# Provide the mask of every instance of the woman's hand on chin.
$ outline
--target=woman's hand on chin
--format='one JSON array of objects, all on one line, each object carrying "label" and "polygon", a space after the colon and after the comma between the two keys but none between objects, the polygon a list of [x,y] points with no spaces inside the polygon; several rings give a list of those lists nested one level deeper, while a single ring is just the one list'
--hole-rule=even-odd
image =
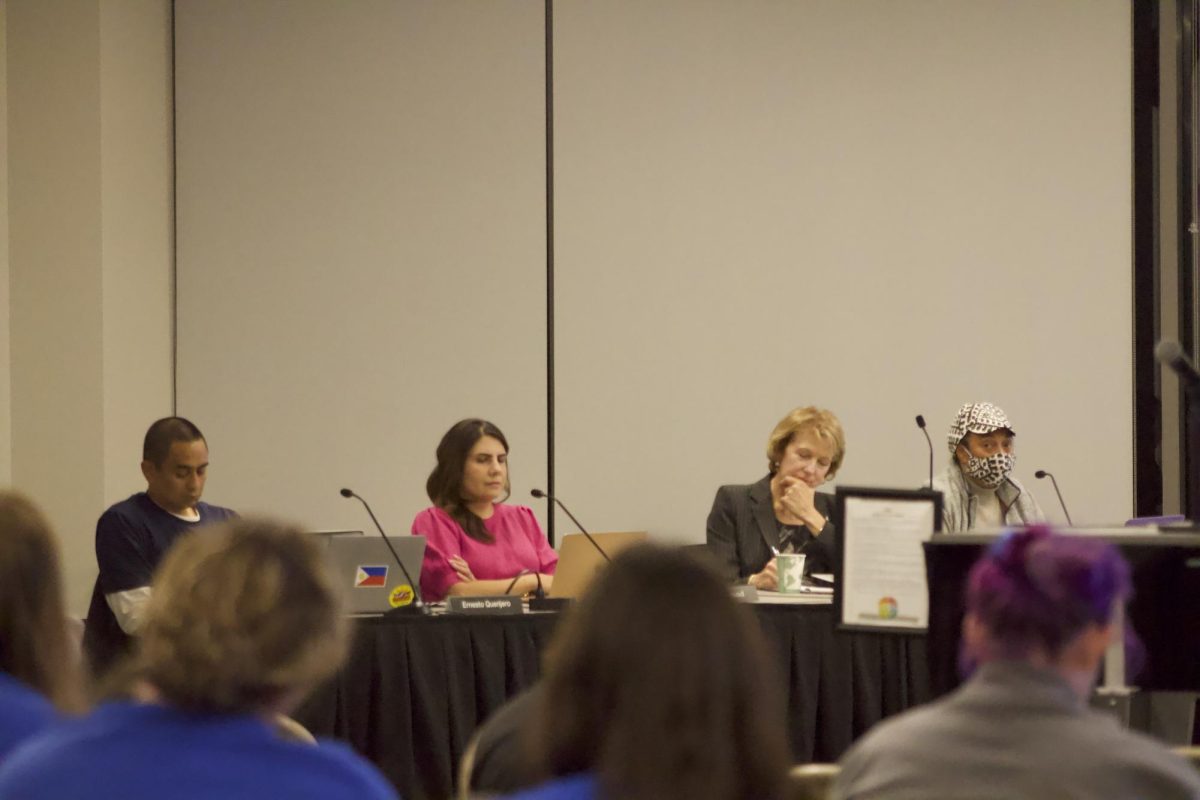
[{"label": "woman's hand on chin", "polygon": [[825,519],[815,508],[816,490],[799,478],[790,476],[781,478],[777,476],[772,482],[773,507],[777,518],[780,522],[790,525],[805,525],[815,535],[819,535],[825,524]]}]

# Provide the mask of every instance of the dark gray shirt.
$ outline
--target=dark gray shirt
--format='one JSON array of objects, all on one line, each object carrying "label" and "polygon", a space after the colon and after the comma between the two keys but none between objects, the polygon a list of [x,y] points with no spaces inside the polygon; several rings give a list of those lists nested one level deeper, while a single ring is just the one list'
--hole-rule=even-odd
[{"label": "dark gray shirt", "polygon": [[910,711],[877,725],[844,756],[834,798],[944,799],[955,798],[1052,798],[1056,800],[1153,798],[1157,800],[1200,798],[1200,773],[1160,743],[1144,735],[1121,728],[1113,717],[1090,710],[1059,675],[1017,662],[986,663],[968,682],[942,700]]}]

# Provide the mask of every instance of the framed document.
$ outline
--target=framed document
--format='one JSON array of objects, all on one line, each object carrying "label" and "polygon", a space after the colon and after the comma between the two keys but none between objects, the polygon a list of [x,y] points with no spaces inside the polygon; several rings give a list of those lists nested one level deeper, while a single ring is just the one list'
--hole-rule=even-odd
[{"label": "framed document", "polygon": [[929,600],[923,545],[941,526],[942,494],[928,489],[908,490],[851,487],[837,487],[836,502],[841,524],[838,572],[835,580],[834,601],[839,629],[878,632],[923,633],[928,628]]}]

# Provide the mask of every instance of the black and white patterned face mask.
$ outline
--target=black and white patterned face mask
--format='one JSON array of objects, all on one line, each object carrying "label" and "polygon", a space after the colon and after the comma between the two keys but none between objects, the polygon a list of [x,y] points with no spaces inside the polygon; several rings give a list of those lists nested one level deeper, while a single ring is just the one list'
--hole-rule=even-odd
[{"label": "black and white patterned face mask", "polygon": [[965,475],[981,486],[991,489],[998,487],[1011,473],[1015,464],[1015,456],[1010,453],[996,453],[985,458],[975,457],[964,444],[963,448],[966,452],[968,457],[967,462],[962,468]]}]

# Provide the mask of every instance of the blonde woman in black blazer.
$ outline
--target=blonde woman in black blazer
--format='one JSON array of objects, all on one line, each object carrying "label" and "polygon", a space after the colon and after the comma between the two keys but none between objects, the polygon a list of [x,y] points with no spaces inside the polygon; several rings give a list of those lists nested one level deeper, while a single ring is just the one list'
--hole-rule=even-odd
[{"label": "blonde woman in black blazer", "polygon": [[805,573],[832,572],[839,543],[832,496],[815,490],[836,475],[844,459],[845,441],[842,426],[833,413],[811,406],[794,409],[776,425],[766,445],[769,474],[753,484],[723,486],[718,489],[707,523],[706,541],[728,580],[766,590],[777,589],[775,555],[781,551],[806,554]]}]

